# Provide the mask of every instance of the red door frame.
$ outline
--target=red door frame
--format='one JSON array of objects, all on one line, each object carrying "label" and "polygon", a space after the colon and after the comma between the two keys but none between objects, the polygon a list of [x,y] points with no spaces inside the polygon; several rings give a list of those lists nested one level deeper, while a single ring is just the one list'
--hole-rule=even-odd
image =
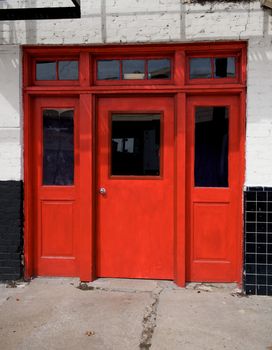
[{"label": "red door frame", "polygon": [[[186,177],[184,164],[186,164],[186,97],[192,95],[233,94],[239,96],[241,124],[240,133],[240,165],[241,171],[239,175],[240,185],[240,195],[242,199],[242,188],[244,181],[245,159],[245,139],[246,61],[247,44],[243,42],[228,42],[224,43],[205,43],[162,45],[153,44],[149,45],[108,45],[101,47],[49,47],[30,46],[24,48],[23,63],[24,142],[24,210],[25,214],[24,235],[25,279],[34,276],[34,234],[33,199],[32,174],[31,119],[34,112],[32,107],[34,98],[39,96],[64,97],[74,96],[79,99],[80,128],[79,143],[81,150],[80,174],[81,184],[79,192],[79,204],[81,208],[80,221],[80,267],[79,278],[83,281],[89,281],[95,279],[95,182],[94,178],[95,160],[95,100],[101,96],[120,96],[124,95],[139,96],[172,96],[175,101],[175,223],[174,268],[175,281],[180,287],[185,285],[186,236],[185,231],[186,207]],[[164,55],[173,57],[173,79],[167,84],[158,84],[136,85],[134,81],[128,81],[127,85],[121,84],[97,86],[91,71],[95,64],[95,57],[107,57],[107,55],[124,55],[128,57],[132,55],[145,56]],[[202,57],[203,52],[219,55],[223,53],[236,54],[239,59],[239,74],[237,82],[223,83],[216,81],[210,81],[203,84],[191,84],[188,80],[188,66],[185,62],[190,55]],[[36,84],[33,78],[33,62],[40,57],[60,58],[78,57],[80,69],[78,85],[58,82],[49,82],[43,85]],[[239,214],[241,233],[239,243],[241,247],[238,259],[240,277],[238,282],[242,282],[242,206]]]}]

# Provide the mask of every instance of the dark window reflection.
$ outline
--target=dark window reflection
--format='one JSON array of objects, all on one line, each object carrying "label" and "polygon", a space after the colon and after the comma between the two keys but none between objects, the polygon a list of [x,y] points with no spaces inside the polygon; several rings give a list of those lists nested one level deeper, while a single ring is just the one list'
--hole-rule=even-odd
[{"label": "dark window reflection", "polygon": [[78,80],[78,61],[59,61],[58,64],[58,68],[59,80]]},{"label": "dark window reflection", "polygon": [[155,59],[151,60],[148,60],[148,79],[170,79],[171,77],[171,67],[170,60],[168,59]]},{"label": "dark window reflection", "polygon": [[156,176],[160,175],[160,115],[112,115],[112,131],[111,174],[114,175],[133,175],[140,176],[149,175]]},{"label": "dark window reflection", "polygon": [[69,109],[48,109],[43,111],[43,185],[72,185],[74,182],[74,122],[73,118],[74,114],[73,110]]},{"label": "dark window reflection", "polygon": [[37,62],[36,65],[36,80],[55,80],[57,79],[56,70],[56,62],[43,61],[41,62]]},{"label": "dark window reflection", "polygon": [[228,57],[226,58],[215,58],[215,78],[234,77],[235,77],[235,58],[233,57]]},{"label": "dark window reflection", "polygon": [[202,78],[211,78],[212,76],[211,58],[191,58],[190,61],[190,77],[191,79]]},{"label": "dark window reflection", "polygon": [[97,75],[99,80],[119,80],[120,78],[120,61],[118,60],[99,60],[97,63]]},{"label": "dark window reflection", "polygon": [[195,186],[200,187],[228,187],[228,134],[229,126],[228,109],[225,107],[197,107],[195,114]]},{"label": "dark window reflection", "polygon": [[144,79],[145,77],[145,60],[123,60],[122,63],[123,75],[123,79]]}]

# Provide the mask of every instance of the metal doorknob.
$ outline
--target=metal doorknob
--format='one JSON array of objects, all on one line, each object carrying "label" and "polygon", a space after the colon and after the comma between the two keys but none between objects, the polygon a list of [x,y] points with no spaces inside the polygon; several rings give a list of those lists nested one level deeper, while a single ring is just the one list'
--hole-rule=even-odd
[{"label": "metal doorknob", "polygon": [[99,189],[99,193],[103,195],[106,195],[106,189],[102,187]]}]

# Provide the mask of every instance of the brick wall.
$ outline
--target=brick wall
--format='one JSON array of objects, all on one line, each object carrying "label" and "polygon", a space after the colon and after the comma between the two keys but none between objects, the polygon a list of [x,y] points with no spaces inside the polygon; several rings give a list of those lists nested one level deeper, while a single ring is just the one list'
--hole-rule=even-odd
[{"label": "brick wall", "polygon": [[22,181],[0,181],[0,280],[5,280],[18,279],[21,275],[21,264],[22,242],[22,227],[23,223],[22,204]]}]

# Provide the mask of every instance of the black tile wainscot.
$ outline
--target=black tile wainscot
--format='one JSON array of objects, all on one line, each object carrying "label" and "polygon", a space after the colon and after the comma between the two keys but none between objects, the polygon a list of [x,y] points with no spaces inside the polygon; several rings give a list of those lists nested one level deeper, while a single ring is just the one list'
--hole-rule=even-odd
[{"label": "black tile wainscot", "polygon": [[267,295],[272,296],[272,187],[247,187],[244,193],[244,225],[245,229],[244,250],[244,289],[246,294]]},{"label": "black tile wainscot", "polygon": [[21,260],[22,248],[22,239],[23,217],[23,185],[21,181],[0,181],[0,280],[4,281],[7,280],[15,280],[20,278],[22,274]]}]

